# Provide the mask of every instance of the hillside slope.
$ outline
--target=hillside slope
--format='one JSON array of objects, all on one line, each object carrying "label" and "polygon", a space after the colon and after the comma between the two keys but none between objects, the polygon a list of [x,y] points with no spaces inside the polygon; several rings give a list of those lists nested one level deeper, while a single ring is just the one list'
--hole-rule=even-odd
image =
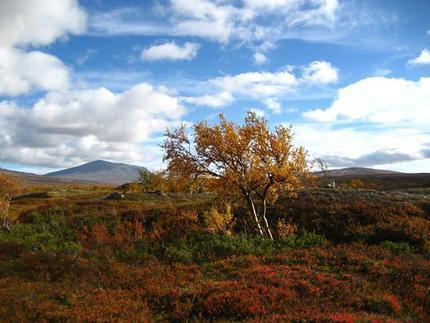
[{"label": "hillside slope", "polygon": [[119,185],[124,183],[136,181],[139,176],[139,172],[142,170],[146,171],[146,168],[139,166],[121,163],[114,163],[101,160],[90,162],[79,166],[46,174],[46,176],[69,179],[89,181],[110,184],[115,184]]},{"label": "hillside slope", "polygon": [[348,167],[350,168],[346,168],[329,170],[327,172],[328,175],[333,177],[346,176],[365,176],[371,175],[392,174],[401,174],[401,173],[393,171],[361,167]]},{"label": "hillside slope", "polygon": [[26,184],[35,185],[53,185],[60,184],[81,183],[88,183],[91,181],[82,181],[65,178],[40,175],[32,173],[29,173],[9,170],[0,168],[0,173],[4,173],[15,177],[19,179],[22,183]]}]

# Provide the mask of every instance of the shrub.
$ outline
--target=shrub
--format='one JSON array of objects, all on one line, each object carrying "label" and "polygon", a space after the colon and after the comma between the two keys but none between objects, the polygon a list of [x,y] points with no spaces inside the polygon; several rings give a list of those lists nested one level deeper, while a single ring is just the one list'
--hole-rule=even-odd
[{"label": "shrub", "polygon": [[315,190],[310,189],[298,191],[299,199],[281,199],[276,206],[270,210],[272,219],[285,221],[285,214],[289,214],[292,222],[301,228],[321,234],[331,241],[338,243],[350,243],[354,241],[364,241],[371,244],[379,244],[384,241],[405,242],[420,251],[429,251],[426,243],[430,236],[429,221],[423,206],[418,207],[418,203],[402,200],[397,196],[392,196],[391,193],[373,192],[358,190]]},{"label": "shrub", "polygon": [[209,232],[223,234],[232,234],[233,216],[232,209],[230,204],[226,203],[224,207],[225,210],[220,211],[217,207],[213,207],[208,211],[203,211],[203,219],[206,227]]},{"label": "shrub", "polygon": [[366,185],[365,184],[361,179],[355,178],[353,179],[352,179],[348,185],[349,187],[354,188],[365,188]]},{"label": "shrub", "polygon": [[390,294],[387,294],[380,297],[379,296],[373,297],[368,298],[364,300],[363,309],[374,313],[391,315],[396,314],[400,311],[400,304],[396,297]]},{"label": "shrub", "polygon": [[367,238],[368,242],[380,244],[384,241],[390,241],[398,243],[406,243],[415,248],[422,251],[426,251],[426,244],[430,236],[430,227],[427,220],[417,217],[400,216],[398,217],[394,217],[383,222],[382,221],[371,229]]},{"label": "shrub", "polygon": [[231,256],[248,255],[270,255],[283,250],[293,248],[306,248],[316,246],[321,246],[326,244],[326,240],[323,236],[303,231],[300,235],[291,235],[286,238],[281,238],[273,240],[263,238],[259,236],[250,236],[242,235],[230,236],[197,232],[191,233],[174,243],[170,243],[165,246],[164,254],[169,260],[188,263],[193,261],[198,262],[202,262],[211,261]]},{"label": "shrub", "polygon": [[73,214],[70,219],[70,227],[77,231],[82,231],[84,228],[92,230],[93,226],[102,224],[102,225],[106,226],[109,233],[113,234],[117,230],[120,225],[121,219],[115,211],[114,209],[110,212],[104,213],[101,215],[94,213],[83,213]]},{"label": "shrub", "polygon": [[197,230],[201,230],[201,228],[198,224],[198,215],[196,211],[185,210],[169,209],[155,219],[152,224],[152,231],[150,235],[152,239],[155,239],[159,241],[171,242],[175,242],[185,236],[190,232],[193,232]]},{"label": "shrub", "polygon": [[159,254],[159,249],[153,241],[139,240],[134,242],[134,248],[118,248],[115,252],[115,256],[118,261],[127,263],[135,265],[139,265],[143,263],[149,259],[154,257]]},{"label": "shrub", "polygon": [[192,262],[194,257],[193,253],[194,253],[192,249],[188,246],[184,244],[183,244],[179,246],[171,245],[166,247],[164,254],[169,260],[176,262],[186,263],[190,263]]},{"label": "shrub", "polygon": [[43,253],[47,253],[58,254],[66,256],[77,256],[81,250],[80,244],[72,239],[72,234],[65,230],[61,230],[56,231],[56,227],[43,226],[39,225],[17,224],[11,228],[10,232],[0,232],[0,245],[13,244],[23,247],[27,251]]},{"label": "shrub", "polygon": [[111,322],[115,321],[124,322],[128,321],[135,322],[151,322],[151,313],[146,300],[142,299],[140,290],[130,290],[96,289],[84,299],[79,299],[80,302],[70,310],[64,311],[69,320],[81,322]]},{"label": "shrub", "polygon": [[399,243],[398,243],[390,241],[385,241],[381,243],[381,246],[391,251],[396,254],[406,254],[410,253],[412,249],[411,248],[408,243],[403,243],[405,242]]},{"label": "shrub", "polygon": [[66,210],[62,207],[57,206],[55,207],[47,207],[28,212],[22,214],[19,218],[19,222],[28,224],[37,225],[46,225],[46,224],[54,226],[65,226],[66,222]]},{"label": "shrub", "polygon": [[[77,240],[75,234],[67,224],[63,209],[59,208],[47,209],[42,212],[38,211],[29,213],[25,219],[25,223],[18,223],[12,226],[10,232],[0,231],[0,270],[0,275],[8,275],[12,273],[35,279],[41,279],[47,281],[55,280],[67,274],[73,273],[77,268],[79,264],[78,256],[81,254],[82,249],[81,245]],[[8,261],[2,261],[4,256]]]},{"label": "shrub", "polygon": [[326,245],[327,241],[324,236],[316,234],[311,232],[307,232],[306,230],[303,230],[301,236],[298,237],[295,241],[295,245],[296,247],[305,248],[315,246],[321,246]]},{"label": "shrub", "polygon": [[290,221],[287,222],[282,220],[278,220],[277,225],[276,232],[279,238],[286,238],[292,235],[296,235],[296,234],[298,230],[298,226]]},{"label": "shrub", "polygon": [[[265,314],[265,308],[260,295],[252,289],[247,289],[242,286],[234,282],[230,283],[227,282],[222,284],[224,288],[217,290],[216,287],[211,290],[212,293],[203,300],[200,305],[199,311],[209,318],[226,318],[233,319],[233,321],[240,321],[252,316]],[[207,286],[208,289],[212,289],[211,286]]]},{"label": "shrub", "polygon": [[257,255],[271,254],[273,251],[273,242],[268,239],[264,239],[260,237],[232,236],[227,236],[215,234],[201,233],[196,232],[186,236],[186,237],[173,246],[169,246],[167,256],[172,255],[174,256],[173,260],[183,257],[186,260],[193,260],[198,262],[209,261],[234,255],[256,254]]},{"label": "shrub", "polygon": [[25,194],[23,194],[15,198],[15,200],[19,200],[34,199],[46,199],[51,198],[50,193],[45,191],[43,192],[33,192]]},{"label": "shrub", "polygon": [[22,223],[18,223],[13,226],[9,232],[0,231],[0,244],[14,244],[20,246],[26,251],[42,253],[50,253],[58,255],[71,256],[76,256],[81,251],[81,247],[74,233],[67,224],[66,217],[63,208],[55,208],[47,209],[42,212],[37,211],[27,214]]}]

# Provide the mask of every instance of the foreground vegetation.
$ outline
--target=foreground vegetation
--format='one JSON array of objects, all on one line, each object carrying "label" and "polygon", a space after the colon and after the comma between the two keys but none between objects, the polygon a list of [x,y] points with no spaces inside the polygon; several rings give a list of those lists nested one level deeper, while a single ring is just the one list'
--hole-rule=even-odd
[{"label": "foreground vegetation", "polygon": [[335,321],[408,320],[424,321],[429,315],[430,258],[429,253],[430,231],[430,198],[427,191],[409,192],[382,192],[346,189],[306,189],[297,191],[297,199],[282,198],[268,211],[275,237],[273,241],[249,233],[253,222],[246,223],[246,211],[239,208],[231,211],[211,194],[168,194],[130,193],[120,200],[106,200],[102,187],[97,195],[92,188],[87,188],[88,196],[81,187],[78,193],[61,197],[61,191],[28,195],[14,201],[11,207],[13,216],[10,231],[0,232],[0,321],[7,321],[203,321],[207,320],[240,321],[329,320]]},{"label": "foreground vegetation", "polygon": [[14,179],[0,175],[0,207],[3,218],[3,229],[0,233],[0,321],[265,321],[270,322],[296,320],[315,321],[423,321],[430,315],[430,194],[424,189],[383,192],[363,189],[365,183],[355,179],[341,189],[321,188],[331,183],[327,177],[314,178],[308,171],[307,154],[303,148],[293,146],[291,128],[279,126],[272,131],[265,120],[249,112],[242,126],[228,121],[221,114],[219,124],[196,123],[192,140],[184,127],[168,133],[164,146],[167,171],[156,173],[142,172],[141,182],[123,185],[114,193],[110,187],[84,186],[52,187],[48,189],[21,187]]}]

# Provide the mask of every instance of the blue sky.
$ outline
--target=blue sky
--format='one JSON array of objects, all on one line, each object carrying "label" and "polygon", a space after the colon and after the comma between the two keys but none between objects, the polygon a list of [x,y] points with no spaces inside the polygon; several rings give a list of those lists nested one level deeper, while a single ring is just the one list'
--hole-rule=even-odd
[{"label": "blue sky", "polygon": [[309,150],[311,156],[323,158],[332,167],[364,166],[411,172],[430,172],[430,2],[426,0],[263,0],[157,0],[153,1],[65,0],[17,0],[0,3],[0,167],[41,173],[97,159],[134,163],[156,169],[161,167],[162,152],[158,145],[162,142],[164,129],[201,120],[215,121],[220,111],[232,120],[241,121],[248,109],[264,116],[272,125],[292,123],[296,142]]}]

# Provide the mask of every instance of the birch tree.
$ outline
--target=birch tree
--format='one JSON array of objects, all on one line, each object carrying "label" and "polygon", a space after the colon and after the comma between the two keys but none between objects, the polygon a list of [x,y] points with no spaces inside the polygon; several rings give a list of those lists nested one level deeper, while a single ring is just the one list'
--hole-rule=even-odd
[{"label": "birch tree", "polygon": [[193,135],[189,136],[184,125],[177,129],[166,133],[166,139],[163,145],[165,152],[164,160],[168,162],[167,171],[185,179],[204,177],[213,183],[216,188],[224,193],[236,193],[243,197],[254,220],[259,234],[264,237],[273,238],[267,216],[267,204],[276,200],[280,194],[285,194],[300,186],[303,178],[308,172],[306,160],[307,154],[303,147],[295,147],[292,142],[293,136],[291,127],[277,126],[272,132],[266,120],[249,111],[242,125],[229,121],[220,113],[218,124],[212,125],[205,121],[197,123],[193,126]]},{"label": "birch tree", "polygon": [[3,229],[10,230],[10,226],[9,211],[10,204],[13,198],[20,192],[21,186],[19,182],[15,177],[8,175],[4,173],[0,173],[0,210],[3,222]]}]

